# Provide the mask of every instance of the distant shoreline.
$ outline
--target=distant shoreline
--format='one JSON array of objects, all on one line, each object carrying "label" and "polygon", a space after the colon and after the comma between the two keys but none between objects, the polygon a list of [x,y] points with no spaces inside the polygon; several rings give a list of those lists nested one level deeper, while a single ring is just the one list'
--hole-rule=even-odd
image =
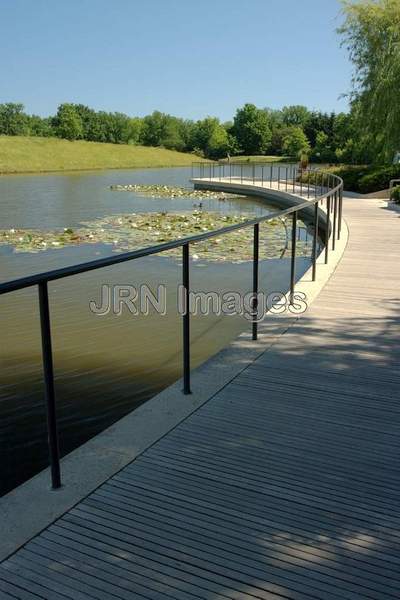
[{"label": "distant shoreline", "polygon": [[80,168],[44,170],[18,171],[0,171],[0,177],[24,175],[35,175],[58,174],[86,173],[110,170],[120,171],[125,170],[155,169],[184,168],[188,168],[192,165],[184,164],[181,165],[177,164],[172,165],[152,165],[140,166],[108,167],[100,167]]}]

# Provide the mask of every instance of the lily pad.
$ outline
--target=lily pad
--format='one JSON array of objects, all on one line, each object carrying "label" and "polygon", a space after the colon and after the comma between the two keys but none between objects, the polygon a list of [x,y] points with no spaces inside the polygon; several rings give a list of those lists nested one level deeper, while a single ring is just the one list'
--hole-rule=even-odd
[{"label": "lily pad", "polygon": [[[16,252],[34,252],[74,245],[100,243],[110,244],[112,252],[128,251],[167,242],[221,229],[232,225],[241,224],[253,218],[253,214],[224,214],[208,211],[196,210],[177,213],[135,213],[110,216],[86,223],[74,230],[70,229],[47,231],[14,229],[0,230],[0,244],[7,244],[13,246]],[[204,260],[215,262],[227,261],[233,263],[253,260],[253,227],[246,227],[227,234],[217,236],[191,244],[192,257],[195,261]],[[290,249],[290,229],[284,219],[273,219],[260,224],[260,258],[276,258],[284,256]],[[312,237],[300,236],[305,238],[297,241],[297,251],[299,256],[310,255]],[[161,254],[181,258],[181,249],[177,248]]]},{"label": "lily pad", "polygon": [[190,188],[153,184],[149,185],[137,184],[131,184],[121,185],[117,184],[109,186],[111,190],[121,192],[134,192],[140,195],[155,198],[168,198],[172,199],[176,198],[207,199],[211,199],[224,200],[230,198],[237,197],[237,195],[223,192],[219,192],[204,190],[198,190]]}]

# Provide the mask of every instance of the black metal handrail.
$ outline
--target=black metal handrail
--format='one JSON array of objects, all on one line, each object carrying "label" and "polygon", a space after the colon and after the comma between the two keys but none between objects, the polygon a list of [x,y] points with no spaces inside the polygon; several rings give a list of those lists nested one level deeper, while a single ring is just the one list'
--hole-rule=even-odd
[{"label": "black metal handrail", "polygon": [[[256,317],[258,286],[259,239],[259,227],[260,223],[292,214],[293,221],[292,234],[290,285],[290,300],[293,301],[296,270],[296,230],[298,213],[313,204],[315,208],[314,215],[314,234],[312,258],[312,279],[316,279],[317,243],[317,233],[319,229],[319,206],[325,199],[327,216],[325,248],[325,262],[328,262],[329,240],[332,239],[332,248],[335,249],[335,240],[340,238],[342,215],[342,202],[343,182],[340,177],[317,170],[299,170],[297,165],[287,165],[286,178],[282,181],[286,192],[292,186],[292,192],[299,196],[303,196],[303,189],[308,192],[307,198],[304,202],[278,212],[262,216],[220,229],[125,253],[82,263],[8,281],[0,284],[0,295],[38,285],[41,330],[43,373],[44,375],[49,453],[52,486],[54,490],[61,486],[59,440],[56,407],[50,313],[48,291],[48,283],[60,279],[182,247],[182,282],[186,309],[183,316],[183,394],[190,394],[190,313],[189,309],[190,273],[190,244],[226,234],[244,228],[253,227],[253,302],[252,309]],[[243,165],[239,175],[234,168],[240,165],[216,163],[194,163],[192,173],[194,180],[195,170],[199,168],[199,178],[203,185],[208,181],[225,181],[225,169],[230,167],[230,182],[237,183],[236,176],[243,182],[249,180],[242,168],[249,165]],[[254,185],[258,182],[256,175],[258,166],[265,170],[265,163],[251,165],[251,178]],[[258,333],[258,325],[255,317],[252,323],[252,338],[256,341]],[[206,178],[206,168],[210,170],[210,177]],[[331,226],[331,213],[333,211],[333,225]],[[267,180],[261,180],[264,188]],[[307,180],[307,185],[303,188],[303,182]]]}]

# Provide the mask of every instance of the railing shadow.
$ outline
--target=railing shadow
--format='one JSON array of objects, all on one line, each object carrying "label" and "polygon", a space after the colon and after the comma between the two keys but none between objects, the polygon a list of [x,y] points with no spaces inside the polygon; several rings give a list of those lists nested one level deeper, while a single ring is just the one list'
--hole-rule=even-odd
[{"label": "railing shadow", "polygon": [[289,598],[294,600],[316,598],[396,598],[399,580],[397,551],[400,543],[398,528],[398,415],[400,301],[396,298],[387,298],[382,311],[378,301],[371,306],[369,316],[363,316],[363,303],[342,310],[343,316],[321,316],[313,309],[301,319],[273,346],[207,404],[47,530],[44,535],[26,547],[26,557],[38,552],[49,569],[75,578],[76,569],[101,579],[102,590],[111,576],[118,577],[117,588],[125,593],[146,591],[149,598],[165,597],[222,599]]}]

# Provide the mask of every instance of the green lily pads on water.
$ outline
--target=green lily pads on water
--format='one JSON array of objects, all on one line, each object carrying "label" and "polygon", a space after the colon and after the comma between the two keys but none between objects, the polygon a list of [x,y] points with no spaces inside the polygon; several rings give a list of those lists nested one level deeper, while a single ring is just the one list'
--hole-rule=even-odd
[{"label": "green lily pads on water", "polygon": [[[129,251],[217,230],[231,225],[242,224],[255,217],[250,214],[245,215],[225,214],[210,211],[194,210],[177,213],[137,213],[114,215],[84,223],[77,229],[66,228],[62,230],[41,231],[30,229],[16,229],[0,230],[0,243],[12,246],[16,252],[35,252],[75,245],[101,243],[110,244],[115,252]],[[194,261],[204,260],[214,262],[225,262],[238,263],[253,259],[253,227],[246,227],[227,234],[214,237],[191,244],[191,256]],[[291,248],[286,223],[282,218],[260,223],[260,258],[277,258],[283,256]],[[310,241],[299,240],[297,244],[299,256],[310,255]],[[181,248],[163,252],[163,256],[181,257]]]}]

